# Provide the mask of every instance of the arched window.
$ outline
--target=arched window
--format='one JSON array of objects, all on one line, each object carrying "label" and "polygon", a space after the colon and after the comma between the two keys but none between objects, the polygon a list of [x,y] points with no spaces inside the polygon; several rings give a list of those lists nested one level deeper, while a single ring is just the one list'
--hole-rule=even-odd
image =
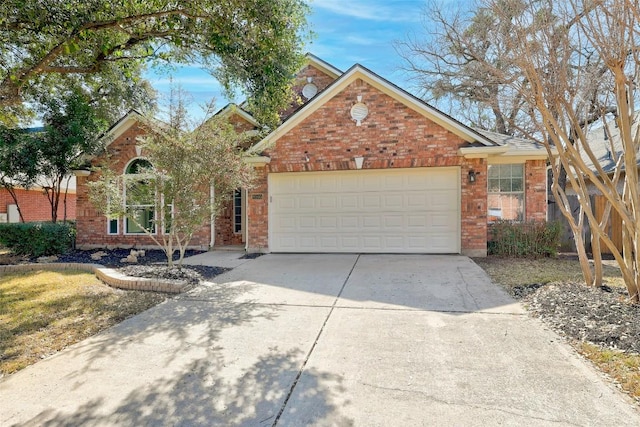
[{"label": "arched window", "polygon": [[125,169],[124,179],[125,191],[124,199],[127,216],[125,219],[125,233],[130,234],[139,234],[148,231],[155,232],[155,202],[156,194],[154,186],[150,178],[145,171],[152,167],[151,163],[147,160],[143,158],[136,158],[129,163]]}]

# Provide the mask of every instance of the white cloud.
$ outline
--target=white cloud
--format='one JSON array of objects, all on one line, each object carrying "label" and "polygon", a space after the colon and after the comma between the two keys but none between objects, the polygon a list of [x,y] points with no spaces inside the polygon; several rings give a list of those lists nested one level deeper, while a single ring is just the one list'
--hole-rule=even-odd
[{"label": "white cloud", "polygon": [[421,20],[419,14],[415,14],[416,4],[421,2],[413,0],[403,0],[397,1],[389,0],[385,1],[359,0],[352,1],[336,0],[312,0],[311,5],[315,8],[322,9],[337,14],[365,20],[395,22],[413,22]]}]

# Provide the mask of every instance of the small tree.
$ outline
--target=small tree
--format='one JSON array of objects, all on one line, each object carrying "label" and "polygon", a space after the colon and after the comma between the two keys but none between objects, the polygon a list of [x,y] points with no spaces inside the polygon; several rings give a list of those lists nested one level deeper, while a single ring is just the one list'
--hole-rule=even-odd
[{"label": "small tree", "polygon": [[98,152],[102,147],[104,141],[99,138],[100,134],[106,129],[107,123],[97,117],[95,110],[90,106],[88,97],[77,88],[64,97],[51,99],[46,102],[43,120],[45,125],[43,131],[35,134],[31,141],[31,156],[36,157],[39,173],[39,178],[49,201],[51,210],[51,219],[54,224],[57,220],[58,207],[61,201],[66,204],[68,181],[74,168],[78,166],[81,153],[90,155]]},{"label": "small tree", "polygon": [[[146,136],[140,139],[143,155],[147,161],[133,177],[119,175],[106,165],[99,169],[100,178],[90,184],[90,199],[96,208],[111,218],[124,217],[132,221],[166,253],[169,267],[174,266],[173,253],[179,251],[178,267],[181,267],[185,252],[195,232],[220,211],[223,204],[231,198],[234,190],[251,186],[253,170],[244,160],[240,145],[247,134],[237,134],[231,125],[216,117],[210,118],[189,132],[184,109],[180,106],[171,110],[168,124],[150,120],[145,121]],[[145,218],[135,206],[152,206],[153,218]]]},{"label": "small tree", "polygon": [[21,222],[24,222],[24,220],[17,195],[16,190],[19,187],[27,189],[33,185],[36,179],[38,171],[37,164],[37,157],[32,154],[32,144],[33,135],[26,131],[10,129],[0,125],[0,188],[7,190],[16,205]]}]

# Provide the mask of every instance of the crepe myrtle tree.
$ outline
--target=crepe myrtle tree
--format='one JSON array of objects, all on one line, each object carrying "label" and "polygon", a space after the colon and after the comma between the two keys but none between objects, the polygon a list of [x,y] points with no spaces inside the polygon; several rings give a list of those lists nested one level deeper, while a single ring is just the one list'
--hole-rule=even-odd
[{"label": "crepe myrtle tree", "polygon": [[[536,132],[530,135],[546,146],[553,159],[550,166],[554,176],[552,190],[557,202],[573,231],[585,280],[589,284],[596,286],[602,285],[602,245],[608,248],[619,265],[631,301],[638,303],[640,299],[640,190],[638,174],[638,148],[640,144],[640,127],[634,124],[638,114],[633,103],[638,97],[637,83],[640,78],[640,10],[637,2],[626,0],[572,0],[565,2],[550,0],[492,0],[487,4],[497,16],[514,24],[507,40],[513,52],[512,63],[524,79],[513,85],[531,110],[536,113],[531,115]],[[601,160],[594,153],[588,130],[595,122],[605,127],[611,135],[615,127],[622,150],[609,147],[615,167],[612,171],[604,170]],[[608,234],[609,215],[614,210],[622,219],[623,252],[618,249]],[[578,220],[574,219],[565,189],[559,182],[564,169],[568,187],[578,196],[579,208]],[[607,200],[603,217],[598,219],[589,195],[592,186]],[[584,222],[590,230],[593,264],[587,259],[583,234]],[[552,156],[552,150],[557,150],[557,156]]]},{"label": "crepe myrtle tree", "polygon": [[109,218],[125,217],[164,251],[167,257],[169,267],[174,267],[173,254],[179,252],[177,266],[181,267],[186,249],[195,233],[214,216],[218,214],[223,204],[232,197],[234,189],[251,187],[254,169],[244,161],[241,146],[251,135],[247,133],[237,133],[232,126],[218,117],[210,117],[190,132],[185,122],[183,109],[176,109],[167,124],[151,120],[143,120],[147,135],[139,139],[144,160],[137,163],[136,168],[123,175],[114,172],[108,161],[97,170],[100,178],[89,183],[89,197],[94,206]]}]

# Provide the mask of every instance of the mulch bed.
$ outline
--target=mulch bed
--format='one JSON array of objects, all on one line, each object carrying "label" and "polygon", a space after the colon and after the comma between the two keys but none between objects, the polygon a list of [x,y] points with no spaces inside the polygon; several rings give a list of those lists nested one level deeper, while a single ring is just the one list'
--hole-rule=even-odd
[{"label": "mulch bed", "polygon": [[529,309],[532,314],[540,318],[561,334],[570,339],[585,341],[607,348],[636,353],[640,353],[640,305],[631,304],[625,289],[604,286],[596,288],[579,283],[567,283],[536,284],[512,288],[510,292],[516,299],[520,299]]},{"label": "mulch bed", "polygon": [[[146,250],[144,256],[138,257],[138,262],[134,264],[122,261],[130,254],[131,249],[96,249],[87,251],[75,250],[58,256],[50,262],[65,263],[88,263],[97,264],[116,269],[124,274],[135,277],[157,278],[195,284],[209,280],[229,270],[225,268],[194,265],[185,265],[180,269],[176,267],[170,269],[167,265],[167,258],[162,250]],[[24,257],[12,255],[6,255],[0,260],[0,264],[36,263],[38,259],[29,259]],[[184,258],[201,253],[204,251],[187,250]],[[106,254],[98,259],[90,257],[97,252]],[[174,253],[174,260],[178,260],[178,253]]]}]

